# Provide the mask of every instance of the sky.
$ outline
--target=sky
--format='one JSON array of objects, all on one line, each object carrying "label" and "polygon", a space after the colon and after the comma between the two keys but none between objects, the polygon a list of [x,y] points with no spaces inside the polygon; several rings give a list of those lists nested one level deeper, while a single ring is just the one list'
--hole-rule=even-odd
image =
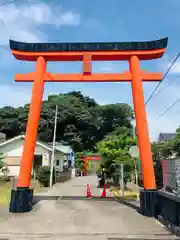
[{"label": "sky", "polygon": [[[175,57],[180,50],[180,0],[160,0],[156,1],[142,0],[90,0],[18,0],[6,5],[2,4],[9,2],[6,0],[0,0],[0,90],[0,107],[11,105],[15,107],[23,105],[30,102],[32,86],[32,83],[16,83],[13,76],[17,73],[27,73],[35,70],[35,63],[19,61],[12,56],[9,47],[9,38],[17,41],[30,42],[83,42],[100,41],[104,42],[143,41],[149,41],[167,37],[169,38],[167,50],[162,58],[156,60],[141,62],[142,68],[152,72],[160,72],[165,73]],[[180,103],[178,104],[162,117],[155,121],[154,120],[177,100],[180,96],[180,79],[178,80],[180,73],[180,57],[174,65],[167,77],[163,80],[157,92],[169,84],[167,88],[158,95],[152,98],[146,106],[150,137],[153,141],[157,139],[160,132],[175,132],[180,124]],[[47,99],[48,95],[68,92],[74,90],[80,91],[85,95],[92,97],[100,104],[121,103],[129,103],[133,108],[131,87],[130,83],[46,83],[43,99]],[[93,72],[122,72],[129,69],[128,62],[95,62],[93,65]],[[75,73],[81,71],[81,63],[67,62],[69,63],[57,62],[48,64],[47,68],[49,72],[64,73]],[[158,83],[143,83],[145,101],[147,99]]]}]

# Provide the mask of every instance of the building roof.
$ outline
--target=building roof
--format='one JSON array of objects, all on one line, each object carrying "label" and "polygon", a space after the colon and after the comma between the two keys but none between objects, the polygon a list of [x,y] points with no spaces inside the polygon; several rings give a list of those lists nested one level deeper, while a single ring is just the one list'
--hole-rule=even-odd
[{"label": "building roof", "polygon": [[[55,149],[65,154],[68,154],[73,152],[73,148],[72,150],[71,146],[67,145],[63,145],[62,143],[56,142],[55,147]],[[52,146],[53,143],[49,143],[49,146]]]},{"label": "building roof", "polygon": [[175,138],[177,134],[175,133],[160,133],[159,136],[158,140],[159,142],[163,141],[167,141],[171,140]]},{"label": "building roof", "polygon": [[[11,139],[5,141],[1,143],[0,142],[0,147],[1,147],[8,144],[18,140],[23,140],[25,139],[25,135],[20,135],[18,136],[17,136]],[[48,151],[52,151],[52,147],[48,145],[48,144],[38,140],[37,139],[36,144],[42,147],[43,148],[47,149]],[[64,149],[58,148],[56,146],[55,150],[61,152],[61,153],[65,153],[65,154],[67,153],[62,150]]]}]

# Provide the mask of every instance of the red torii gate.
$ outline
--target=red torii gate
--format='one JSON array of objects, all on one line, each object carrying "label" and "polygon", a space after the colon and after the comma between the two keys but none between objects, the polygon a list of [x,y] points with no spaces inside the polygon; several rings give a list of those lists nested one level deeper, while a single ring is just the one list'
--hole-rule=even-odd
[{"label": "red torii gate", "polygon": [[90,161],[88,160],[93,161],[100,161],[101,159],[99,155],[95,155],[91,154],[93,155],[84,155],[80,158],[83,160],[84,167],[83,172],[86,173],[87,171],[87,161]]},{"label": "red torii gate", "polygon": [[[152,209],[149,203],[154,195],[156,188],[151,148],[148,131],[147,121],[144,101],[142,81],[162,81],[162,73],[150,73],[140,69],[140,60],[150,60],[160,58],[164,53],[167,46],[168,38],[158,40],[147,42],[115,42],[109,43],[105,42],[91,43],[28,43],[16,42],[10,39],[10,47],[15,58],[19,60],[36,62],[36,68],[35,72],[24,74],[17,74],[14,81],[21,82],[33,82],[32,96],[31,101],[28,119],[23,153],[21,163],[17,189],[12,189],[11,195],[10,212],[29,212],[32,208],[32,201],[33,191],[30,187],[31,173],[35,147],[43,93],[45,82],[131,82],[132,91],[138,138],[138,144],[140,152],[140,156],[142,167],[145,199],[145,205]],[[48,61],[82,61],[82,73],[68,74],[57,74],[47,72],[46,67]],[[129,70],[122,73],[92,73],[92,61],[129,61]]]}]

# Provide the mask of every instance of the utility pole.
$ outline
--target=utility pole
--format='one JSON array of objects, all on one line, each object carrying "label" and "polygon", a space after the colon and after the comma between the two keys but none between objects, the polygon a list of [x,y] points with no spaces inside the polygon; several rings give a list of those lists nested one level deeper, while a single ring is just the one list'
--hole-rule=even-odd
[{"label": "utility pole", "polygon": [[121,197],[124,198],[124,165],[122,164],[120,164],[120,189]]},{"label": "utility pole", "polygon": [[133,128],[133,137],[135,140],[136,136],[136,126],[135,119],[132,124]]},{"label": "utility pole", "polygon": [[[134,159],[135,174],[135,180],[137,192],[137,201],[139,201],[139,191],[138,180],[138,176],[137,163],[136,165],[137,157],[135,161]],[[132,126],[133,124],[133,138],[136,139],[136,123],[134,120]]]},{"label": "utility pole", "polygon": [[[54,162],[54,156],[56,141],[56,134],[57,122],[58,106],[56,105],[55,119],[54,124],[54,129],[53,140],[52,153],[51,158],[51,162],[50,177],[50,187],[52,187],[53,181],[53,169],[54,165],[56,166],[56,163],[55,165]],[[56,168],[55,170],[55,180],[56,178]]]},{"label": "utility pole", "polygon": [[[136,124],[134,119],[132,123],[133,131],[133,138],[136,139]],[[137,178],[136,167],[136,163],[134,159],[134,164],[135,170],[134,175],[135,173],[135,181],[137,184]],[[133,179],[131,180],[134,180],[134,176]]]}]

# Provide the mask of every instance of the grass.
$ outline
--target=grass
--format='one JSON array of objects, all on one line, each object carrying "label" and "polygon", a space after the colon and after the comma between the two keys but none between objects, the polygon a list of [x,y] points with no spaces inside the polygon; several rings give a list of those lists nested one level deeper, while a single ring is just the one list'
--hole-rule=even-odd
[{"label": "grass", "polygon": [[[125,190],[124,193],[124,199],[128,200],[133,199],[133,200],[138,199],[139,195],[137,192],[134,192],[130,190]],[[115,197],[121,198],[119,197],[121,197],[120,190],[118,189],[113,189],[111,190]]]},{"label": "grass", "polygon": [[[5,205],[5,206],[9,204],[11,192],[12,184],[12,182],[8,182],[4,183],[5,182],[0,182],[0,205]],[[32,188],[33,188],[35,193],[42,191],[42,188],[38,181],[32,181]]]},{"label": "grass", "polygon": [[[136,192],[138,191],[134,191],[128,187],[125,187],[124,192],[124,199],[128,200],[128,199],[130,200],[131,199],[135,200],[133,199],[138,200],[139,198],[139,193]],[[108,184],[107,184],[110,191],[112,192],[115,197],[120,198],[121,198],[121,194],[120,191],[119,186],[112,184],[114,183],[108,182]]]}]

